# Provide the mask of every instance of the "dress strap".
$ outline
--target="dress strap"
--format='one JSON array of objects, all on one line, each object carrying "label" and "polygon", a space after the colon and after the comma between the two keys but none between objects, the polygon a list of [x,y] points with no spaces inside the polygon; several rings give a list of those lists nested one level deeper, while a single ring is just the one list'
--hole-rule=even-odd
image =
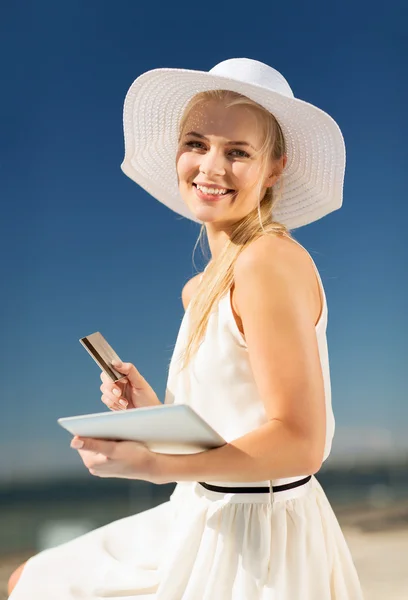
[{"label": "dress strap", "polygon": [[311,261],[316,274],[321,292],[321,302],[322,306],[321,313],[319,319],[319,323],[321,319],[324,312],[327,311],[327,301],[325,292],[321,276],[316,264],[310,253],[308,251],[302,244],[288,234],[284,233],[284,235],[290,239],[303,249],[308,255]]}]

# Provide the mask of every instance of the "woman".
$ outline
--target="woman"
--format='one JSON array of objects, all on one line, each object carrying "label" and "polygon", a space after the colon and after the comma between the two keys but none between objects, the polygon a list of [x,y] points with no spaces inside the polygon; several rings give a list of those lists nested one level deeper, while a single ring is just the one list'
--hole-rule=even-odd
[{"label": "woman", "polygon": [[[314,476],[330,453],[334,430],[326,333],[328,309],[320,275],[308,252],[290,235],[288,230],[314,221],[341,207],[345,159],[343,138],[337,124],[323,111],[294,97],[284,77],[268,65],[249,59],[228,59],[207,72],[160,68],[143,74],[133,83],[126,97],[124,115],[125,147],[124,172],[174,211],[203,225],[212,255],[204,273],[194,277],[182,288],[184,314],[169,369],[165,402],[189,403],[229,442],[222,447],[192,455],[163,455],[150,452],[143,444],[74,438],[72,442],[92,475],[103,477],[127,477],[159,483],[178,482],[169,501],[149,510],[112,523],[34,557],[14,575],[12,600],[57,600],[111,598],[177,600],[361,600],[362,592],[350,552],[325,493]],[[119,401],[131,408],[159,403],[156,394],[131,362],[115,367],[128,378],[129,394],[102,375],[102,399],[113,411],[121,408]]]}]

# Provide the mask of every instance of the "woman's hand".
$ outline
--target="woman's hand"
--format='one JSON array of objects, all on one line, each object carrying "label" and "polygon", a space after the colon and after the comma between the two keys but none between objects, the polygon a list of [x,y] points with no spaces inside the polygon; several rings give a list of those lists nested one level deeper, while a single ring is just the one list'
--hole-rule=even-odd
[{"label": "woman's hand", "polygon": [[114,441],[92,438],[87,438],[75,436],[71,442],[71,447],[78,450],[80,456],[91,474],[100,477],[111,477],[143,480],[155,483],[155,453],[151,452],[144,444],[133,441]]},{"label": "woman's hand", "polygon": [[[160,401],[152,388],[143,377],[132,363],[123,363],[112,363],[115,369],[126,376],[119,381],[113,382],[103,371],[100,376],[102,382],[100,389],[102,392],[101,400],[112,410],[122,410],[143,407],[161,405]],[[118,394],[113,393],[116,389]]]}]

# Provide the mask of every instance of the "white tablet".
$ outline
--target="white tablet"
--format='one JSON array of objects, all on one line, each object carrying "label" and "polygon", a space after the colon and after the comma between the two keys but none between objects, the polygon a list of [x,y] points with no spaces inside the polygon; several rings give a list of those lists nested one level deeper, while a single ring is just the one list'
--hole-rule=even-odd
[{"label": "white tablet", "polygon": [[195,453],[224,445],[226,441],[203,419],[189,406],[183,404],[166,405],[131,409],[120,411],[113,411],[61,418],[58,419],[58,423],[72,434],[80,436],[116,440],[140,441],[145,444],[154,452],[180,454]]}]

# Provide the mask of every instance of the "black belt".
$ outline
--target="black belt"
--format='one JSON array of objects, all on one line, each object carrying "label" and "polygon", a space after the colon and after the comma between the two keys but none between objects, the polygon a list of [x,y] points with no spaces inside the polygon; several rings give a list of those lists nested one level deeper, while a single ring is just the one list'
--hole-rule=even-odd
[{"label": "black belt", "polygon": [[[212,485],[204,482],[197,482],[202,486],[208,490],[212,491],[230,493],[270,493],[270,487],[228,487]],[[272,487],[272,491],[275,493],[276,492],[287,490],[298,487],[307,483],[311,478],[311,476],[307,476],[307,477],[297,481]]]}]

